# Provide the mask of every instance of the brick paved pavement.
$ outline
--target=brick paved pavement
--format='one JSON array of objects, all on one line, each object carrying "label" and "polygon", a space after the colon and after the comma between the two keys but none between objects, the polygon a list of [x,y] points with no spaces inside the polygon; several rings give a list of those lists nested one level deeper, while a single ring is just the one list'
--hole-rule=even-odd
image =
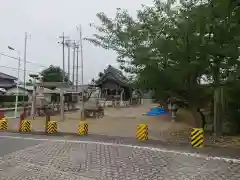
[{"label": "brick paved pavement", "polygon": [[88,143],[69,141],[43,141],[42,143],[22,150],[7,154],[0,158],[0,180],[62,180],[60,179],[69,180],[143,180],[158,180],[162,179],[173,180],[217,180],[221,179],[226,180],[233,180],[240,179],[240,163],[228,162],[221,160],[208,160],[204,158],[189,156],[163,151],[156,151],[148,149],[123,146],[115,146],[97,143]]}]

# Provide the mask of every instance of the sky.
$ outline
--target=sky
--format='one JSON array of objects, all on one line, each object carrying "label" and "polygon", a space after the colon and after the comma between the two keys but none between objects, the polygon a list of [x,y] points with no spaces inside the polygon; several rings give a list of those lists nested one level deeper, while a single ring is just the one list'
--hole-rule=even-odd
[{"label": "sky", "polygon": [[[91,23],[100,23],[95,15],[99,12],[104,12],[110,17],[114,17],[117,8],[123,8],[128,10],[134,17],[136,14],[136,10],[141,9],[141,4],[148,5],[152,5],[152,0],[101,0],[103,1],[95,0],[0,0],[0,20],[1,24],[0,29],[0,52],[11,56],[18,57],[18,53],[14,51],[10,51],[7,46],[10,46],[19,51],[22,59],[23,59],[24,49],[24,36],[26,31],[28,33],[27,40],[27,61],[31,62],[26,65],[27,70],[26,75],[35,73],[35,74],[52,64],[58,66],[62,66],[62,52],[61,45],[57,43],[62,33],[74,40],[79,40],[79,33],[76,28],[77,25],[81,24],[83,37],[91,37],[92,34],[97,32],[93,28],[88,25]],[[84,77],[84,84],[89,83],[91,79],[96,77],[99,72],[104,70],[109,64],[118,67],[116,60],[116,56],[115,52],[96,47],[88,42],[84,41],[83,43]],[[0,72],[6,73],[13,76],[17,77],[17,60],[0,55]],[[21,60],[20,80],[23,80],[23,63]],[[81,78],[79,71],[79,82]]]}]

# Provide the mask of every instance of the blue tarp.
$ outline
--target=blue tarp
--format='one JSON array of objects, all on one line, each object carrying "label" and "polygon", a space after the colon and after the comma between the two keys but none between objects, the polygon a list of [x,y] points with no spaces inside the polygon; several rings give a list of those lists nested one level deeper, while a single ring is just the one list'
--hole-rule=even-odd
[{"label": "blue tarp", "polygon": [[167,114],[167,112],[163,109],[165,108],[157,107],[156,108],[152,108],[151,111],[146,114],[146,116],[157,116],[165,114]]}]

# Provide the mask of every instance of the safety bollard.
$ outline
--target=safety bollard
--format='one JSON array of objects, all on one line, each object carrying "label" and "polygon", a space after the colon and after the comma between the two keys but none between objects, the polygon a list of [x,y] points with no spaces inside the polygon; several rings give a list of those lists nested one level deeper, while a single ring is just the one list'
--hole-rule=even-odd
[{"label": "safety bollard", "polygon": [[203,128],[193,128],[191,134],[191,143],[192,147],[199,148],[200,148],[204,146],[204,133]]},{"label": "safety bollard", "polygon": [[84,135],[88,134],[88,124],[86,123],[82,123],[82,121],[80,121],[78,127],[78,135]]},{"label": "safety bollard", "polygon": [[7,120],[4,118],[3,117],[0,121],[0,130],[3,131],[7,130],[8,124]]},{"label": "safety bollard", "polygon": [[22,120],[20,124],[20,131],[23,132],[31,132],[31,122],[27,120]]},{"label": "safety bollard", "polygon": [[48,122],[47,133],[56,133],[57,131],[57,122],[55,121],[50,121]]},{"label": "safety bollard", "polygon": [[86,122],[84,125],[84,130],[85,134],[88,134],[88,124]]},{"label": "safety bollard", "polygon": [[24,112],[20,114],[20,121],[19,125],[20,123],[18,131],[21,132],[21,125],[25,118],[25,110]]},{"label": "safety bollard", "polygon": [[136,136],[138,140],[148,140],[148,126],[145,124],[139,124],[137,127],[137,131]]}]

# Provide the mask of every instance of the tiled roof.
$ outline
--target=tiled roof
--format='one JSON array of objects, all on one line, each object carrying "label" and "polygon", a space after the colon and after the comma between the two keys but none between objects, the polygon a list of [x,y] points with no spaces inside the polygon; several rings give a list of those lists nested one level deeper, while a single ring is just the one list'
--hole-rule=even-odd
[{"label": "tiled roof", "polygon": [[16,85],[16,83],[1,83],[0,81],[0,88],[3,88],[7,89],[12,87]]},{"label": "tiled roof", "polygon": [[17,80],[17,78],[6,74],[1,72],[0,73],[0,78],[4,79]]},{"label": "tiled roof", "polygon": [[[25,86],[25,90],[31,92],[33,91],[33,86]],[[47,88],[43,88],[43,92],[46,93],[50,93],[53,91]],[[24,85],[19,85],[19,89],[20,88],[24,90]],[[16,85],[12,87],[12,88],[16,88]],[[9,89],[10,89],[10,88],[9,87]]]},{"label": "tiled roof", "polygon": [[109,65],[107,69],[105,70],[103,75],[96,81],[96,85],[99,84],[101,84],[103,80],[104,80],[107,75],[109,75],[108,78],[112,79],[122,84],[127,85],[128,83],[128,82],[127,78],[123,75],[121,71],[115,68],[110,65]]}]

